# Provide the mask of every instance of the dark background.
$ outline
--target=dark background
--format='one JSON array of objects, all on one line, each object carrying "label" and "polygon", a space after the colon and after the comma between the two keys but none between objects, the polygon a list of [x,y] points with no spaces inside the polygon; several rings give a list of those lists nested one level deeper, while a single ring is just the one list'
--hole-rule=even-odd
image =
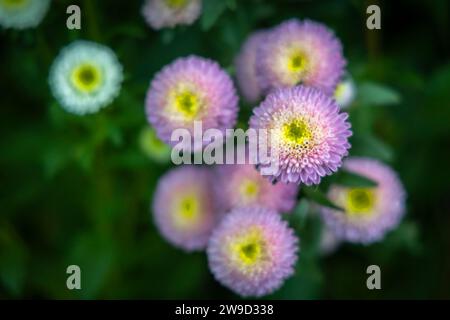
[{"label": "dark background", "polygon": [[[140,13],[141,1],[107,0],[85,1],[55,0],[39,28],[22,31],[0,29],[0,298],[236,298],[233,294],[216,283],[209,272],[204,253],[186,254],[172,247],[159,236],[151,220],[149,206],[157,178],[172,166],[151,162],[139,148],[138,134],[146,124],[143,104],[146,90],[153,75],[173,59],[193,53],[217,60],[229,73],[234,74],[232,61],[242,42],[251,31],[272,26],[290,17],[309,18],[328,24],[342,41],[350,72],[361,90],[350,111],[354,132],[351,154],[375,157],[389,164],[398,171],[408,193],[407,214],[401,225],[380,243],[369,246],[345,245],[329,257],[320,257],[316,246],[321,231],[315,218],[304,214],[309,208],[307,200],[289,217],[302,238],[302,251],[295,276],[270,298],[306,299],[321,298],[450,298],[450,205],[449,198],[450,120],[449,1],[341,1],[205,0],[203,15],[193,26],[155,32],[147,27]],[[49,66],[61,48],[76,39],[88,39],[106,44],[116,52],[125,69],[125,79],[120,96],[109,107],[94,115],[79,117],[66,113],[51,96],[47,82]],[[365,26],[366,6],[375,3],[379,4],[382,12],[382,30],[368,31]],[[65,26],[67,5],[80,4],[82,12],[82,31],[69,31]],[[66,266],[77,263],[82,268],[82,291],[66,290]],[[382,290],[369,291],[366,287],[366,266],[378,264],[382,271]],[[250,107],[241,102],[240,123],[247,123]]]}]

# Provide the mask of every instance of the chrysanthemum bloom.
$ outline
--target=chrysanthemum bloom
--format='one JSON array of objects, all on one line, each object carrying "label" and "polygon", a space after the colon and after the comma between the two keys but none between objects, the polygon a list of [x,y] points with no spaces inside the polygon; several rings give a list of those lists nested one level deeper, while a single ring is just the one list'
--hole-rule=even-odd
[{"label": "chrysanthemum bloom", "polygon": [[200,16],[202,5],[201,0],[147,0],[142,8],[142,14],[149,25],[154,29],[160,29],[166,27],[174,27],[178,25],[190,25]]},{"label": "chrysanthemum bloom", "polygon": [[99,44],[87,41],[76,41],[63,49],[53,63],[50,71],[49,82],[53,95],[59,102],[63,108],[72,113],[82,115],[96,112],[111,103],[115,98],[119,94],[123,77],[122,67],[113,51],[107,47]]},{"label": "chrysanthemum bloom", "polygon": [[341,108],[345,108],[349,106],[353,101],[355,97],[356,92],[356,88],[354,83],[352,79],[348,77],[339,82],[336,88],[334,93],[334,97],[337,103]]},{"label": "chrysanthemum bloom", "polygon": [[213,227],[214,227],[218,216],[215,206],[214,193],[211,186],[214,183],[211,172],[208,168],[204,168],[192,166],[183,166],[172,170],[163,176],[159,181],[153,200],[153,212],[155,224],[164,238],[175,246],[188,251],[200,250],[205,248]]},{"label": "chrysanthemum bloom", "polygon": [[346,211],[344,212],[322,207],[321,213],[327,226],[338,236],[350,242],[363,243],[368,244],[382,239],[386,232],[390,231],[398,225],[405,211],[405,193],[402,185],[397,175],[392,169],[376,160],[365,158],[349,158],[344,163],[344,168],[349,171],[367,177],[378,183],[376,187],[368,188],[352,188],[335,185],[332,185],[329,190],[329,199]]},{"label": "chrysanthemum bloom", "polygon": [[321,89],[328,94],[332,94],[343,73],[346,62],[343,56],[341,43],[327,27],[319,23],[306,20],[302,22],[292,19],[281,24],[268,33],[264,43],[258,53],[258,75],[262,88],[267,91],[274,88],[287,87],[303,84]]},{"label": "chrysanthemum bloom", "polygon": [[231,209],[237,207],[258,205],[282,213],[291,211],[295,205],[298,188],[298,184],[282,184],[284,183],[273,184],[262,176],[255,167],[254,165],[246,163],[247,164],[221,165],[216,167],[217,177],[216,189],[218,201],[220,203],[221,211],[226,212]]},{"label": "chrysanthemum bloom", "polygon": [[[250,122],[250,127],[259,130],[266,130],[269,137],[267,144],[269,156],[261,162],[261,167],[269,171],[265,173],[271,180],[280,180],[286,183],[303,183],[307,185],[318,184],[323,176],[329,175],[336,171],[342,165],[342,158],[348,154],[349,145],[348,138],[352,134],[347,113],[340,113],[340,109],[332,98],[315,88],[303,86],[276,90],[267,96],[260,106],[254,109]],[[269,170],[269,166],[273,168]]]},{"label": "chrysanthemum bloom", "polygon": [[49,8],[50,0],[0,0],[0,24],[5,28],[23,29],[37,27],[43,19]]},{"label": "chrysanthemum bloom", "polygon": [[214,231],[208,244],[207,251],[209,266],[214,276],[220,283],[242,296],[263,296],[271,293],[280,287],[286,279],[294,273],[294,266],[297,259],[298,240],[294,233],[275,211],[258,207],[245,207],[235,209],[226,216]]},{"label": "chrysanthemum bloom", "polygon": [[244,97],[248,102],[253,103],[259,100],[263,94],[257,77],[256,62],[257,52],[259,49],[265,38],[266,31],[258,31],[251,34],[246,40],[242,46],[240,51],[235,60],[236,76],[239,87]]},{"label": "chrysanthemum bloom", "polygon": [[220,67],[217,63],[211,60],[195,56],[190,56],[186,58],[180,58],[162,69],[155,77],[151,83],[146,100],[146,110],[148,119],[157,132],[159,138],[166,143],[176,145],[177,141],[171,141],[171,136],[174,129],[183,128],[189,130],[194,137],[193,129],[195,121],[201,122],[203,131],[213,127],[224,132],[227,128],[231,128],[235,125],[238,111],[238,101],[235,88],[230,77]]},{"label": "chrysanthemum bloom", "polygon": [[139,136],[139,144],[143,152],[151,159],[157,162],[162,163],[168,162],[170,158],[171,152],[171,148],[157,138],[155,131],[150,127],[145,127],[141,132]]}]

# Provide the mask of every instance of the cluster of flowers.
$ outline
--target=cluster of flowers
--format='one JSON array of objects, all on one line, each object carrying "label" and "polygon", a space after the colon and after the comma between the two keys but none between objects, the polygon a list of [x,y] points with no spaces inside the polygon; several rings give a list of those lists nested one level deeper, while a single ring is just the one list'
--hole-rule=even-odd
[{"label": "cluster of flowers", "polygon": [[[252,164],[205,166],[186,165],[171,170],[160,179],[153,200],[152,209],[155,223],[162,236],[175,246],[187,251],[206,250],[210,269],[219,282],[242,296],[261,296],[273,292],[293,273],[299,250],[299,238],[280,215],[294,209],[300,185],[318,185],[323,177],[334,173],[343,165],[346,170],[372,179],[378,186],[369,188],[352,188],[336,185],[330,187],[328,196],[342,211],[324,207],[319,210],[326,226],[326,245],[329,249],[337,240],[367,244],[379,240],[398,224],[404,213],[405,193],[400,180],[392,169],[374,159],[346,157],[350,148],[348,140],[352,133],[347,113],[341,110],[352,102],[355,84],[345,75],[346,62],[343,56],[341,43],[330,29],[317,22],[292,19],[270,29],[259,31],[249,36],[236,58],[237,83],[243,96],[251,103],[259,103],[249,121],[250,128],[267,130],[273,133],[268,149],[278,156],[268,160],[277,162],[277,169],[264,178]],[[174,129],[183,128],[192,132],[194,121],[201,121],[204,129],[213,128],[225,131],[235,126],[238,112],[238,97],[232,78],[214,61],[196,55],[178,59],[163,68],[151,81],[145,104],[148,120],[155,131],[144,130],[141,136],[142,144],[149,153],[157,149],[154,159],[161,162],[168,154],[162,143],[173,144],[169,137]],[[93,113],[110,104],[119,93],[123,77],[122,67],[113,51],[102,45],[86,41],[77,41],[63,49],[51,67],[49,81],[54,96],[67,111],[80,115]],[[156,29],[192,23],[201,12],[201,0],[148,0],[143,8],[143,13],[150,26]],[[42,18],[50,1],[26,0],[0,0],[0,24],[9,27],[35,26]],[[260,163],[257,168],[268,167],[270,163]]]},{"label": "cluster of flowers", "polygon": [[[211,272],[220,283],[243,296],[259,296],[269,294],[281,286],[285,279],[292,275],[299,250],[299,238],[281,217],[281,213],[288,213],[294,207],[300,185],[319,184],[322,177],[334,173],[343,165],[345,169],[373,180],[378,186],[371,188],[350,188],[338,185],[331,185],[328,197],[345,212],[321,206],[319,210],[327,228],[324,237],[324,250],[341,241],[367,244],[381,239],[385,233],[397,225],[404,212],[404,190],[395,172],[376,160],[364,158],[343,158],[348,155],[351,132],[347,113],[340,111],[350,104],[354,95],[354,84],[345,74],[345,63],[340,42],[328,28],[317,22],[291,19],[269,30],[259,31],[249,36],[236,58],[237,83],[243,96],[252,104],[264,99],[254,110],[249,122],[250,128],[270,130],[276,138],[270,141],[270,148],[277,151],[278,169],[266,179],[250,164],[220,165],[213,167],[186,166],[174,169],[161,178],[153,201],[154,220],[163,237],[173,245],[187,251],[206,250]],[[194,121],[202,121],[204,128],[228,129],[234,127],[237,116],[237,98],[232,81],[216,62],[196,56],[178,59],[161,70],[151,82],[146,101],[147,116],[157,135],[165,143],[175,145],[169,138],[175,128],[183,128],[192,132]],[[259,168],[269,164],[260,162]]]}]

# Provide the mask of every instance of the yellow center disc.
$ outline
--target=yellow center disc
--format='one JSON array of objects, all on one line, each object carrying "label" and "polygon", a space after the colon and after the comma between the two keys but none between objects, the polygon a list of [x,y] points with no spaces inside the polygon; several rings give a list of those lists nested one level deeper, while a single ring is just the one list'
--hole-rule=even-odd
[{"label": "yellow center disc", "polygon": [[284,125],[282,129],[284,139],[287,143],[299,145],[303,145],[305,142],[310,140],[312,135],[311,131],[308,126],[306,122],[300,119],[295,120],[291,121]]},{"label": "yellow center disc", "polygon": [[72,72],[71,79],[73,86],[79,91],[85,93],[91,93],[100,87],[102,80],[102,75],[101,71],[98,67],[91,64],[81,64],[75,68]]},{"label": "yellow center disc", "polygon": [[0,4],[7,9],[19,9],[27,5],[29,1],[30,0],[0,0]]},{"label": "yellow center disc", "polygon": [[346,207],[347,211],[350,215],[358,215],[367,214],[371,212],[375,204],[375,194],[373,189],[369,188],[353,188],[348,191]]}]

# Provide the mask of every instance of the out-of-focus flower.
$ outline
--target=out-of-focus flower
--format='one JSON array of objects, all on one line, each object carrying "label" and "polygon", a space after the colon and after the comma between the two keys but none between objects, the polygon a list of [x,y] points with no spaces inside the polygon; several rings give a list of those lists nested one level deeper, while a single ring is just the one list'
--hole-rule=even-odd
[{"label": "out-of-focus flower", "polygon": [[171,148],[164,143],[158,139],[154,130],[150,127],[146,127],[142,129],[142,130],[139,136],[139,144],[143,152],[151,159],[157,162],[162,163],[168,162],[170,158],[171,152]]},{"label": "out-of-focus flower", "polygon": [[155,29],[160,29],[166,27],[174,27],[178,25],[191,25],[200,15],[202,7],[202,0],[147,0],[142,8],[142,13],[149,26]]},{"label": "out-of-focus flower", "polygon": [[287,278],[293,274],[298,250],[298,240],[294,233],[275,211],[259,207],[244,207],[232,210],[220,223],[214,231],[208,244],[207,251],[209,266],[214,276],[220,283],[242,296],[263,296],[271,293],[280,287]]},{"label": "out-of-focus flower", "polygon": [[343,80],[339,82],[334,92],[334,97],[337,103],[341,108],[345,108],[349,106],[353,101],[355,97],[356,93],[356,87],[353,81],[350,77],[348,77],[343,79]]},{"label": "out-of-focus flower", "polygon": [[76,41],[64,48],[62,50],[53,63],[50,71],[49,82],[53,95],[59,102],[63,108],[69,112],[80,115],[94,113],[111,103],[119,94],[123,77],[123,69],[114,52],[106,46],[97,43],[86,41]]},{"label": "out-of-focus flower", "polygon": [[217,63],[211,60],[194,56],[180,58],[162,69],[155,77],[151,83],[146,100],[146,110],[148,119],[156,131],[159,138],[170,145],[177,145],[176,141],[171,141],[171,136],[174,129],[185,128],[191,132],[191,136],[194,136],[194,121],[201,121],[203,131],[212,128],[220,130],[225,134],[225,130],[234,126],[236,122],[238,109],[238,100],[232,80],[220,67]]},{"label": "out-of-focus flower", "polygon": [[405,191],[397,175],[392,169],[376,160],[365,158],[349,158],[344,163],[344,168],[349,171],[364,176],[377,182],[377,186],[369,188],[352,188],[336,185],[332,185],[329,190],[328,196],[335,204],[343,208],[345,212],[338,211],[328,208],[322,207],[321,214],[328,227],[339,237],[349,242],[364,243],[368,244],[382,239],[386,233],[396,227],[399,223],[405,211]]},{"label": "out-of-focus flower", "polygon": [[343,157],[347,155],[350,147],[348,140],[352,133],[350,129],[351,125],[347,120],[348,114],[342,113],[333,99],[319,90],[311,87],[299,86],[275,90],[253,111],[253,115],[250,120],[250,127],[256,129],[266,129],[270,135],[268,145],[270,156],[260,165],[269,171],[264,174],[275,180],[280,180],[285,183],[303,183],[307,185],[318,184],[323,176],[329,175],[336,171],[341,166]]},{"label": "out-of-focus flower", "polygon": [[253,103],[259,100],[262,96],[262,92],[257,76],[256,63],[257,53],[262,43],[264,42],[266,31],[258,31],[251,34],[245,41],[235,60],[236,74],[237,82],[243,95],[248,102]]},{"label": "out-of-focus flower", "polygon": [[6,28],[20,29],[33,28],[40,24],[49,9],[50,4],[50,0],[0,0],[0,25]]},{"label": "out-of-focus flower", "polygon": [[214,193],[211,186],[214,182],[212,178],[212,172],[207,168],[191,166],[183,166],[172,170],[160,178],[153,200],[153,210],[154,220],[158,229],[164,238],[175,246],[188,251],[201,250],[205,248],[211,232],[217,221],[218,214],[215,206]]},{"label": "out-of-focus flower", "polygon": [[338,237],[336,235],[332,230],[325,225],[324,225],[322,229],[322,231],[319,246],[320,254],[324,256],[330,255],[331,254],[336,251],[336,250],[342,242],[342,240]]},{"label": "out-of-focus flower", "polygon": [[274,88],[289,87],[302,84],[318,88],[331,95],[343,73],[346,62],[343,56],[341,43],[325,25],[307,20],[301,22],[296,19],[292,19],[284,22],[267,33],[267,37],[260,48],[257,59],[258,67],[257,67],[260,84],[264,90],[268,91]]},{"label": "out-of-focus flower", "polygon": [[298,184],[272,184],[260,174],[253,164],[247,164],[221,165],[216,168],[217,176],[217,182],[215,186],[218,200],[220,204],[221,211],[225,212],[237,207],[258,205],[281,213],[291,211],[295,205],[298,188]]}]

